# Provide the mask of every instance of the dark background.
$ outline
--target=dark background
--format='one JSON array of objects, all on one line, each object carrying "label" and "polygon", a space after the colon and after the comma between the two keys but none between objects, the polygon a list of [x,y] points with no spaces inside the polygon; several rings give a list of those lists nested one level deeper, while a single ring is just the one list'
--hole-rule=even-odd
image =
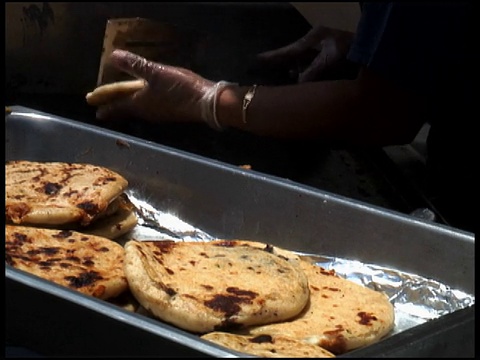
[{"label": "dark background", "polygon": [[[287,70],[257,70],[254,65],[253,57],[258,53],[285,45],[304,35],[310,28],[310,23],[289,3],[234,3],[164,3],[99,2],[95,3],[68,3],[66,13],[57,15],[49,4],[23,6],[22,27],[33,21],[39,32],[47,33],[48,29],[59,25],[65,16],[69,17],[68,28],[71,42],[54,54],[42,54],[42,47],[38,47],[39,58],[20,58],[21,54],[6,53],[6,68],[7,73],[5,105],[21,105],[68,118],[102,126],[159,143],[238,165],[249,165],[255,170],[283,177],[372,204],[407,213],[425,206],[422,196],[399,176],[397,166],[379,149],[329,149],[316,142],[281,141],[262,138],[232,130],[218,133],[202,125],[146,125],[138,122],[102,123],[95,121],[95,109],[86,104],[84,95],[95,87],[106,22],[109,18],[142,17],[174,25],[182,35],[182,51],[176,60],[179,65],[186,66],[212,80],[225,80],[242,83],[277,84],[293,82]],[[39,60],[51,59],[54,74],[72,78],[78,85],[59,92],[62,86],[50,78],[37,78],[35,83],[24,74],[49,65],[39,64]],[[78,60],[72,69],[72,52]],[[65,69],[58,61],[65,58]],[[78,71],[82,73],[83,81],[79,81]]]},{"label": "dark background", "polygon": [[[182,32],[186,49],[185,58],[177,59],[182,64],[213,80],[225,80],[242,83],[275,84],[293,82],[287,71],[254,71],[252,59],[256,53],[282,46],[301,37],[311,26],[289,3],[113,3],[98,2],[94,3],[70,3],[72,42],[67,49],[60,48],[56,54],[47,54],[53,58],[67,56],[68,50],[80,55],[74,67],[63,68],[57,64],[53,70],[65,75],[83,73],[86,80],[73,90],[57,91],[58,86],[46,80],[40,85],[21,72],[23,68],[39,66],[38,59],[43,57],[19,58],[20,55],[6,53],[6,80],[5,105],[20,105],[71,119],[102,126],[161,144],[188,151],[236,165],[249,165],[255,170],[290,179],[326,191],[404,213],[416,213],[423,217],[429,204],[413,180],[422,169],[413,168],[402,150],[387,153],[381,149],[329,149],[316,142],[280,141],[262,138],[232,130],[218,133],[205,126],[169,124],[152,126],[136,122],[101,124],[95,121],[95,109],[87,106],[84,95],[95,87],[105,25],[108,18],[129,17],[143,17],[173,24]],[[61,20],[47,3],[24,8],[21,22],[33,21],[41,32]],[[8,338],[5,357],[36,355]],[[74,28],[84,29],[89,27],[88,40],[85,33]],[[9,29],[6,25],[7,37]]]}]

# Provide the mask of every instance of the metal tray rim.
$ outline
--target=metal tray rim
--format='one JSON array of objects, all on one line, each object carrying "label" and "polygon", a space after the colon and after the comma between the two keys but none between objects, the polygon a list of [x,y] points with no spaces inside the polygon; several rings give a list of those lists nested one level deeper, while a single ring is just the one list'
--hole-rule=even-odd
[{"label": "metal tray rim", "polygon": [[[66,122],[80,129],[93,130],[99,131],[110,136],[126,140],[132,143],[147,147],[203,164],[245,176],[282,187],[289,187],[312,196],[319,196],[336,203],[346,203],[363,211],[374,213],[380,213],[388,218],[414,224],[419,227],[439,233],[456,235],[460,240],[474,245],[474,234],[444,225],[431,223],[425,220],[415,218],[395,211],[364,203],[360,201],[347,198],[288,180],[250,170],[246,171],[235,166],[187,152],[144,140],[136,137],[69,119],[53,115],[21,106],[10,106],[14,113],[27,114],[41,117],[56,122]],[[7,266],[6,271],[6,278],[34,287],[39,290],[53,294],[95,310],[102,309],[110,316],[131,326],[135,326],[140,315],[129,313],[110,304],[77,293],[46,281]],[[202,340],[199,344],[191,339],[199,340],[175,328],[172,333],[179,336],[173,336],[174,341],[181,339],[195,345],[190,347],[211,355],[223,357],[234,356],[246,356],[233,351],[226,351],[214,344],[206,344]],[[163,337],[171,338],[171,334],[165,334],[158,330],[170,327],[160,322],[141,317],[141,328]],[[364,351],[374,351],[378,346],[379,350],[383,346],[381,342],[367,347]],[[396,341],[386,339],[390,342],[400,342],[405,334],[401,333],[391,337]],[[447,319],[435,319],[434,323],[443,324],[448,323]],[[358,349],[354,354],[361,355],[363,349]],[[474,313],[474,306],[468,312]],[[344,356],[349,357],[349,353]],[[128,320],[132,320],[131,324]]]}]

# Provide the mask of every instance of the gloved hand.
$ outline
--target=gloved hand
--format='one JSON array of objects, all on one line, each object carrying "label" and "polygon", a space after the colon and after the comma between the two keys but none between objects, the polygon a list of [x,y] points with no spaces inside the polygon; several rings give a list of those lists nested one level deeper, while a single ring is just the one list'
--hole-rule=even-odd
[{"label": "gloved hand", "polygon": [[347,61],[346,57],[354,35],[352,32],[340,30],[318,25],[310,30],[306,35],[294,42],[278,49],[265,52],[257,55],[257,59],[260,63],[288,67],[293,71],[298,78],[298,83],[317,80],[328,79],[335,79],[348,76],[351,72],[352,68],[352,64]]},{"label": "gloved hand", "polygon": [[189,70],[183,68],[156,63],[130,52],[116,49],[112,53],[109,59],[110,63],[118,69],[127,73],[135,78],[144,80],[144,86],[138,87],[138,81],[131,81],[137,86],[130,92],[124,90],[125,84],[116,88],[113,84],[104,85],[94,90],[98,93],[107,90],[111,93],[106,98],[107,102],[99,105],[96,115],[99,120],[109,120],[133,117],[156,123],[168,121],[187,122],[204,121],[213,128],[220,130],[221,126],[216,122],[215,107],[216,98],[223,87],[229,84],[225,82],[213,82]]}]

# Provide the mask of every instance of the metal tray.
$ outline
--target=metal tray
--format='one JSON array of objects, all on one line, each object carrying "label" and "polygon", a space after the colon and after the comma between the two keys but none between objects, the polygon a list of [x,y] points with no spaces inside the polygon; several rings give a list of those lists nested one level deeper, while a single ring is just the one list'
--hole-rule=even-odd
[{"label": "metal tray", "polygon": [[[130,186],[147,198],[158,208],[174,214],[191,225],[220,238],[239,238],[263,241],[301,252],[342,257],[390,267],[436,280],[467,293],[474,294],[474,234],[432,223],[299,184],[295,182],[238,167],[113,131],[20,106],[11,106],[11,114],[6,114],[6,160],[20,159],[46,161],[88,162],[108,167],[121,173],[129,180]],[[163,323],[81,294],[6,266],[6,324],[7,342],[24,345],[45,355],[66,356],[175,356],[246,357],[238,353],[202,340],[189,333]],[[392,356],[433,357],[474,357],[474,305],[388,337],[372,345],[338,357],[383,357]]]}]

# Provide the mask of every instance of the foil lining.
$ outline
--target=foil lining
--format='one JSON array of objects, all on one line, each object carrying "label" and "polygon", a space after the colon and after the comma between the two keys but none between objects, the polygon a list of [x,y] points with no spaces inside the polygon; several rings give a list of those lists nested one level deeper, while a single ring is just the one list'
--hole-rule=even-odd
[{"label": "foil lining", "polygon": [[[302,258],[328,270],[335,270],[336,274],[354,282],[375,290],[384,292],[389,298],[395,309],[395,326],[390,336],[455,311],[474,305],[475,297],[460,290],[454,289],[443,283],[414,274],[404,272],[399,270],[361,262],[357,260],[333,257],[327,255],[311,254],[297,252]],[[138,220],[137,226],[128,234],[128,238],[133,238],[140,241],[157,240],[196,241],[209,241],[216,238],[207,233],[190,225],[176,216],[159,210],[140,198],[136,193],[131,190],[126,194],[136,209]]]},{"label": "foil lining", "polygon": [[306,254],[300,254],[317,265],[329,270],[333,269],[340,276],[374,290],[384,292],[389,298],[395,309],[395,326],[391,335],[398,333],[444,315],[474,305],[474,296],[448,286],[437,281],[413,274],[394,269],[343,258]]}]

